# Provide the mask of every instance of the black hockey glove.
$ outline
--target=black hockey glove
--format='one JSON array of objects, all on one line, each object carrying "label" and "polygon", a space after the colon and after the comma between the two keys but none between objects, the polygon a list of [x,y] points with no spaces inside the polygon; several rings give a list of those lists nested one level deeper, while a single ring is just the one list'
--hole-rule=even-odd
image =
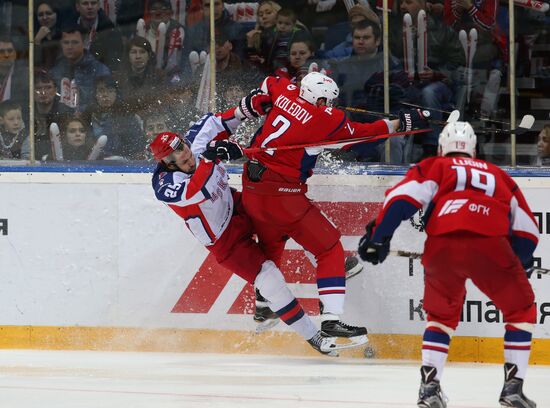
[{"label": "black hockey glove", "polygon": [[240,146],[236,143],[232,142],[228,140],[219,140],[215,141],[211,141],[208,145],[206,149],[202,154],[202,157],[207,160],[214,161],[218,158],[225,161],[232,160],[237,160],[243,156],[243,152]]},{"label": "black hockey glove", "polygon": [[403,131],[407,132],[416,129],[420,129],[429,127],[428,121],[431,115],[430,111],[426,110],[416,109],[408,109],[406,110],[401,110],[399,113],[399,120],[400,124],[399,131],[403,132]]},{"label": "black hockey glove", "polygon": [[237,109],[236,116],[242,120],[247,119],[257,118],[266,114],[271,110],[272,106],[271,96],[262,92],[260,89],[255,89],[246,96],[242,98]]},{"label": "black hockey glove", "polygon": [[366,229],[366,233],[359,242],[358,253],[362,260],[373,264],[374,265],[381,263],[385,260],[389,253],[391,237],[387,238],[381,243],[374,242],[371,240],[374,227],[375,223],[374,219],[367,224]]}]

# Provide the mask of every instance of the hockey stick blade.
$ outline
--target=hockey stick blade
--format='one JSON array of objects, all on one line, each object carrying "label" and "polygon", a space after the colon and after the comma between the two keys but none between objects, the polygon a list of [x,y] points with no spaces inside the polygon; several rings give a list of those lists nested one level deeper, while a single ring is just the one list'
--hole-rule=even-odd
[{"label": "hockey stick blade", "polygon": [[525,133],[531,129],[536,119],[531,115],[525,115],[520,122],[519,126],[517,128],[508,130],[504,129],[474,129],[475,132],[481,134],[493,133],[498,134],[515,134],[520,135]]},{"label": "hockey stick blade", "polygon": [[[367,110],[366,109],[350,107],[339,107],[341,109],[353,112],[365,113],[373,115],[387,118],[392,119],[398,118],[398,116],[393,114],[388,114],[380,112]],[[450,123],[458,121],[460,117],[460,110],[454,110],[450,112],[449,111],[449,115],[446,121],[434,120],[429,119],[428,122],[443,125],[447,123]]]}]

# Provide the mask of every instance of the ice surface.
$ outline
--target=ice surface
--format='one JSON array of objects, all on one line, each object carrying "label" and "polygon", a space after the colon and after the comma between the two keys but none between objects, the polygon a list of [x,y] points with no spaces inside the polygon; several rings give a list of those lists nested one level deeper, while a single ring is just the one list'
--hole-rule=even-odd
[{"label": "ice surface", "polygon": [[[317,358],[296,358],[270,356],[211,354],[145,353],[14,350],[0,350],[0,407],[5,408],[205,408],[276,408],[371,407],[390,408],[415,407],[419,379],[418,362],[407,362],[331,358],[321,356]],[[444,390],[450,399],[449,408],[471,408],[500,407],[497,401],[502,383],[502,369],[500,365],[456,364],[447,365],[442,384]],[[550,367],[534,366],[529,368],[525,389],[527,395],[538,403],[538,407],[550,407],[550,393],[547,388],[550,375]]]}]

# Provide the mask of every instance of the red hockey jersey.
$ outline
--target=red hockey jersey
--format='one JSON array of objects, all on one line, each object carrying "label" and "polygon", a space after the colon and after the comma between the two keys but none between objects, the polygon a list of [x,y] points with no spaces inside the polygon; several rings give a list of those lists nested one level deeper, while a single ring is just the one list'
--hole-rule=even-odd
[{"label": "red hockey jersey", "polygon": [[469,231],[486,236],[510,236],[515,252],[522,259],[530,258],[538,242],[539,232],[538,226],[523,195],[513,179],[497,166],[482,160],[465,157],[434,157],[422,161],[410,169],[403,180],[387,191],[382,211],[377,217],[373,240],[380,243],[385,237],[391,236],[401,221],[410,217],[420,208],[425,210],[424,220],[427,235],[442,235],[457,231]]},{"label": "red hockey jersey", "polygon": [[[251,143],[251,148],[285,146],[379,135],[389,133],[388,121],[380,120],[373,123],[361,123],[349,121],[344,112],[338,109],[329,107],[318,107],[300,98],[298,87],[285,78],[273,77],[267,77],[262,84],[262,90],[271,96],[273,107],[266,116],[264,124],[254,137]],[[288,177],[299,178],[304,181],[311,176],[318,155],[323,150],[318,148],[301,149],[252,153],[249,158],[259,161],[271,170]]]}]

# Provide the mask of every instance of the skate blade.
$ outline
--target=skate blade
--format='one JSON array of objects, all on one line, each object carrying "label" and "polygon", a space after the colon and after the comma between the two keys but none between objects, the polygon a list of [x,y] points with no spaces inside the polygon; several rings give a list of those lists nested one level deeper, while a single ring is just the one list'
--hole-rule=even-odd
[{"label": "skate blade", "polygon": [[325,355],[331,357],[338,357],[339,355],[337,351],[336,350],[336,337],[331,337],[327,339],[331,340],[330,341],[330,343],[326,343],[322,346],[321,347],[321,352]]},{"label": "skate blade", "polygon": [[272,328],[277,325],[280,321],[280,319],[276,318],[278,319],[270,319],[258,324],[255,330],[255,334],[259,334],[264,332]]},{"label": "skate blade", "polygon": [[364,265],[360,262],[359,263],[349,270],[346,270],[346,275],[345,279],[347,280],[359,274],[364,269]]},{"label": "skate blade", "polygon": [[[336,343],[334,348],[332,349],[336,351],[341,350],[350,349],[360,347],[368,343],[368,339],[367,335],[360,335],[362,336],[357,336],[349,338],[348,337],[349,342],[345,343],[340,343],[342,344]],[[337,338],[340,339],[342,338]]]}]

